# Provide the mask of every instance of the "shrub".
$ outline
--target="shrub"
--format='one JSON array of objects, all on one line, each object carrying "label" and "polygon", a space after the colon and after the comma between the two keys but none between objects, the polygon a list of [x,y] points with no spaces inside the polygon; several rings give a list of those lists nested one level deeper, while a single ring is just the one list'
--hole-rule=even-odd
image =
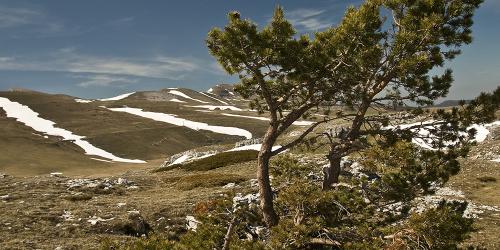
[{"label": "shrub", "polygon": [[152,250],[159,250],[174,249],[174,242],[166,240],[164,236],[160,235],[153,235],[150,237],[146,238],[132,239],[128,241],[114,241],[108,238],[102,240],[100,248],[103,250],[119,249],[128,250],[141,250],[145,249]]},{"label": "shrub", "polygon": [[408,226],[395,235],[393,245],[398,245],[398,249],[457,249],[458,244],[467,239],[470,232],[474,231],[473,223],[473,219],[462,217],[467,206],[467,203],[442,201],[436,208],[431,208],[420,214],[415,214],[411,216],[407,224]]}]

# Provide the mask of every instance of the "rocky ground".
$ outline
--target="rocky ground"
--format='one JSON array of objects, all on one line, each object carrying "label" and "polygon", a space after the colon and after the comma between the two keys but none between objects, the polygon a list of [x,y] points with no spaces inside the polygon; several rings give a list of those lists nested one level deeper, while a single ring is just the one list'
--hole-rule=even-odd
[{"label": "rocky ground", "polygon": [[[72,178],[56,174],[50,175],[24,178],[0,175],[0,224],[0,245],[2,249],[90,249],[99,247],[101,241],[106,238],[119,239],[127,239],[150,232],[149,227],[158,232],[165,232],[173,230],[185,230],[187,212],[192,205],[198,201],[225,191],[223,187],[226,183],[218,183],[219,187],[207,187],[194,189],[186,188],[177,184],[189,174],[180,170],[154,174],[145,170],[125,173],[119,177],[99,178]],[[227,172],[235,172],[234,168],[228,167],[224,169],[212,171],[214,175],[223,176]],[[244,171],[239,171],[248,181],[253,173],[250,165]],[[198,174],[192,174],[195,178]]]},{"label": "rocky ground", "polygon": [[[186,216],[190,215],[190,210],[196,202],[231,190],[244,193],[254,192],[255,160],[212,170],[188,172],[183,170],[177,170],[155,173],[148,169],[127,172],[123,174],[96,178],[67,176],[57,173],[32,177],[16,177],[0,174],[0,240],[1,249],[89,249],[98,248],[104,239],[129,240],[152,231],[159,233],[178,232],[186,230],[187,223]],[[500,127],[492,131],[487,140],[473,149],[468,159],[463,160],[463,168],[460,174],[452,178],[448,186],[438,192],[438,197],[466,200],[471,203],[471,215],[476,218],[476,231],[466,245],[482,246],[488,249],[500,249],[500,238],[500,163],[493,161],[500,158]],[[314,159],[322,156],[309,154],[302,159]],[[427,197],[431,200],[437,197]]]}]

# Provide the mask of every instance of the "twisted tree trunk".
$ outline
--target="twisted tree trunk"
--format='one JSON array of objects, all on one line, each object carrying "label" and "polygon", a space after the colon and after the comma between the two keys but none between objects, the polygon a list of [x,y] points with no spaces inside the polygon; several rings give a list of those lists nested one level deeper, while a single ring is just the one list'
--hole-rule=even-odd
[{"label": "twisted tree trunk", "polygon": [[328,167],[323,170],[324,172],[324,178],[323,182],[322,187],[323,190],[327,190],[331,189],[332,185],[332,184],[340,182],[339,181],[339,177],[341,170],[341,157],[334,155],[329,154],[328,157],[329,163],[330,163],[329,167]]},{"label": "twisted tree trunk", "polygon": [[268,129],[263,139],[262,147],[258,155],[258,162],[257,177],[259,185],[260,203],[261,210],[262,210],[265,223],[270,227],[277,225],[279,221],[279,218],[274,210],[273,203],[273,194],[272,189],[270,184],[269,173],[269,165],[272,155],[271,151],[276,139],[277,126],[271,125]]}]

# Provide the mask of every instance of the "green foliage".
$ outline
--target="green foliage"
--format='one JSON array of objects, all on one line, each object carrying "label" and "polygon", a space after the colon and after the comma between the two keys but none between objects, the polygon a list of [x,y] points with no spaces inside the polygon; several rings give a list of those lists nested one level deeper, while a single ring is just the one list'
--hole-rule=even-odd
[{"label": "green foliage", "polygon": [[[358,237],[362,238],[367,235],[360,236],[351,228],[356,227],[364,228],[373,221],[371,217],[375,208],[365,202],[362,195],[354,184],[347,184],[332,190],[323,191],[319,183],[306,178],[306,174],[314,170],[314,166],[302,164],[296,159],[289,155],[282,155],[272,162],[273,181],[278,182],[279,191],[276,201],[276,207],[281,219],[279,224],[271,229],[270,246],[275,249],[291,249],[312,248],[317,249],[323,247],[324,243],[336,245],[347,240],[354,240]],[[369,231],[378,232],[371,228]]]},{"label": "green foliage", "polygon": [[456,249],[458,244],[466,239],[470,232],[474,231],[473,223],[472,219],[462,217],[467,206],[467,203],[449,202],[442,201],[437,208],[430,209],[420,214],[414,214],[408,221],[404,229],[395,235],[396,239],[392,244],[401,247],[416,249]]},{"label": "green foliage", "polygon": [[218,187],[223,186],[229,183],[238,183],[242,182],[246,180],[245,178],[239,175],[233,174],[209,173],[205,173],[201,174],[198,174],[186,176],[179,179],[176,185],[176,187],[182,190],[191,190],[197,188],[203,188]]},{"label": "green foliage", "polygon": [[[271,172],[276,189],[276,206],[281,222],[270,229],[270,234],[252,241],[252,246],[286,249],[334,247],[349,249],[395,247],[397,243],[415,246],[401,238],[421,237],[426,242],[422,246],[438,249],[455,247],[472,229],[470,220],[462,217],[465,208],[463,204],[442,204],[437,208],[409,217],[409,205],[417,196],[432,192],[432,185],[442,185],[461,168],[456,158],[465,156],[468,151],[467,137],[460,134],[472,121],[485,121],[492,118],[491,114],[498,106],[498,91],[490,95],[484,94],[469,106],[447,112],[443,110],[432,114],[436,121],[430,133],[437,136],[433,145],[441,150],[421,150],[409,142],[417,133],[410,128],[389,130],[380,128],[388,125],[390,119],[385,115],[366,116],[368,110],[372,105],[383,106],[387,104],[401,106],[406,101],[426,105],[447,94],[453,80],[452,72],[448,69],[436,76],[429,76],[433,69],[440,67],[460,53],[460,47],[472,41],[471,31],[473,14],[482,0],[367,0],[357,8],[349,8],[341,22],[336,26],[315,33],[313,37],[306,35],[297,36],[293,26],[285,19],[282,7],[277,7],[270,23],[260,30],[255,23],[241,18],[238,12],[229,13],[229,23],[222,29],[215,28],[208,33],[207,44],[210,52],[229,74],[238,74],[240,81],[235,90],[245,98],[252,98],[252,106],[260,112],[269,111],[271,120],[265,143],[271,147],[279,136],[296,120],[313,108],[322,105],[343,104],[354,109],[349,116],[338,111],[334,116],[351,122],[343,132],[330,136],[330,154],[339,158],[364,149],[362,165],[382,177],[369,182],[364,178],[352,178],[330,190],[322,190],[318,183],[305,177],[315,167],[302,164],[291,156],[283,156],[273,162]],[[232,247],[241,246],[249,225],[255,226],[263,223],[254,206],[235,211],[230,202],[226,200],[201,207],[199,217],[202,223],[197,231],[186,234],[180,243],[188,248],[216,248],[222,245],[227,226],[237,217],[239,222],[232,236]],[[190,170],[205,170],[219,167],[219,160],[207,158],[207,165],[196,162],[181,167]],[[379,208],[396,201],[403,201],[402,213],[397,217]],[[393,234],[395,222],[406,225],[404,236],[390,242],[383,237]],[[460,148],[447,147],[445,141],[458,141]],[[483,119],[474,115],[475,110],[482,110]],[[268,179],[267,169],[263,169],[261,178]],[[415,109],[414,116],[423,114],[422,109]],[[263,195],[263,203],[268,203],[270,195]],[[266,217],[273,215],[267,208]]]},{"label": "green foliage", "polygon": [[381,188],[383,197],[390,200],[401,201],[410,201],[419,195],[431,192],[431,183],[437,186],[440,186],[447,182],[451,175],[455,175],[459,172],[460,166],[457,158],[463,155],[453,150],[443,151],[438,151],[424,150],[413,144],[408,142],[398,141],[394,145],[384,148],[376,145],[364,151],[363,156],[360,162],[366,168],[376,172],[382,174],[381,182],[379,188]]},{"label": "green foliage", "polygon": [[190,171],[206,171],[227,166],[234,164],[247,162],[257,159],[258,152],[254,150],[242,150],[244,151],[239,151],[225,152],[217,154],[204,158],[183,164],[177,164],[155,170],[155,172],[167,171],[178,168],[183,169]]},{"label": "green foliage", "polygon": [[235,221],[234,230],[231,239],[230,249],[263,249],[263,243],[251,239],[247,240],[249,227],[259,225],[262,220],[259,212],[256,206],[251,204],[246,204],[234,205],[228,197],[224,197],[219,199],[214,199],[199,203],[194,207],[194,212],[200,222],[197,227],[196,231],[191,231],[184,235],[179,242],[178,249],[220,249],[224,242],[224,237],[231,221]]},{"label": "green foliage", "polygon": [[174,249],[175,242],[170,241],[166,240],[162,235],[156,235],[156,234],[146,238],[139,238],[135,240],[131,241],[131,240],[123,242],[124,241],[113,241],[109,239],[104,239],[101,243],[100,249],[105,250],[161,250]]},{"label": "green foliage", "polygon": [[292,183],[297,180],[303,179],[310,173],[314,171],[315,167],[316,166],[304,164],[300,164],[298,160],[292,156],[288,154],[278,155],[271,163],[273,167],[270,169],[271,173],[274,178],[273,180],[276,186],[280,186],[280,184],[288,184]]}]

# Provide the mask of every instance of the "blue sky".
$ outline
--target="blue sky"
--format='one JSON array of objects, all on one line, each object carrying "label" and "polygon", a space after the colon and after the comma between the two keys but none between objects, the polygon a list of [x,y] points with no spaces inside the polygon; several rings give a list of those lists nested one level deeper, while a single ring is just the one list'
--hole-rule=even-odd
[{"label": "blue sky", "polygon": [[[286,1],[252,0],[169,1],[157,0],[142,1],[118,0],[87,0],[83,1],[49,0],[43,1],[29,0],[0,0],[0,90],[18,87],[53,93],[63,93],[86,98],[106,97],[137,90],[153,90],[168,87],[184,87],[202,90],[221,82],[235,82],[236,78],[226,75],[209,54],[204,42],[207,32],[213,27],[223,27],[226,22],[226,14],[232,10],[239,10],[244,18],[250,18],[262,26],[269,19],[276,3],[283,5],[287,16],[297,27],[300,32],[313,32],[335,24],[341,19],[346,7],[361,1],[323,0],[290,0]],[[500,0],[487,0],[475,15],[474,43],[463,49],[463,54],[450,64],[455,73],[455,83],[450,92],[448,99],[472,98],[482,91],[490,91],[500,84]]]}]

